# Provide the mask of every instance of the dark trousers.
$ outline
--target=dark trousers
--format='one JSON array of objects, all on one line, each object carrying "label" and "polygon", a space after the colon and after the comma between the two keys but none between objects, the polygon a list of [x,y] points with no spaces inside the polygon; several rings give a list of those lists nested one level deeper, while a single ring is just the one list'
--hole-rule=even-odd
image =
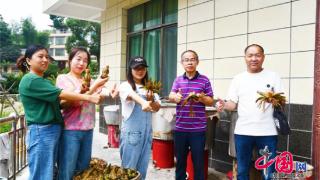
[{"label": "dark trousers", "polygon": [[[277,141],[277,136],[253,136],[239,135],[235,134],[235,141],[236,155],[238,167],[237,169],[238,173],[237,178],[239,180],[249,180],[249,171],[252,159],[252,152],[254,147],[257,147],[257,150],[264,149],[266,145],[267,146],[270,153],[272,153],[269,159],[272,159],[276,157]],[[272,164],[267,170],[267,178],[263,175],[262,175],[264,180],[269,180],[271,179],[271,175],[274,171],[274,164]]]},{"label": "dark trousers", "polygon": [[186,178],[186,174],[187,156],[190,148],[191,152],[192,159],[194,170],[194,180],[204,180],[204,159],[205,137],[205,132],[181,132],[175,131],[174,136],[174,143],[175,155],[177,160],[176,169],[176,180],[185,180]]}]

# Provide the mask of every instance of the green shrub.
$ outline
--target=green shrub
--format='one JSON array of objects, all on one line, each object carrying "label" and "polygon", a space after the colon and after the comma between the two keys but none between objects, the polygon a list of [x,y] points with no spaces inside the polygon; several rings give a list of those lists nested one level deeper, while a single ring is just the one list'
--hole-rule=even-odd
[{"label": "green shrub", "polygon": [[0,127],[0,134],[3,133],[11,131],[12,125],[11,123],[3,123],[5,124],[1,124]]},{"label": "green shrub", "polygon": [[[6,123],[0,124],[0,133],[10,132],[9,131],[11,130],[12,126],[11,121],[10,123]],[[1,115],[0,113],[0,118],[9,116],[9,114],[8,113],[4,113]]]},{"label": "green shrub", "polygon": [[[23,76],[23,73],[17,73],[19,74],[13,73],[3,73],[2,75],[6,80],[2,82],[1,83],[7,91],[12,85],[12,87],[9,92],[11,94],[18,94],[18,90],[19,84]],[[14,86],[13,84],[14,82]]]},{"label": "green shrub", "polygon": [[47,70],[45,72],[43,77],[46,78],[51,81],[51,82],[54,86],[56,81],[56,77],[57,77],[59,72],[59,68],[56,62],[52,62],[54,63],[50,63]]}]

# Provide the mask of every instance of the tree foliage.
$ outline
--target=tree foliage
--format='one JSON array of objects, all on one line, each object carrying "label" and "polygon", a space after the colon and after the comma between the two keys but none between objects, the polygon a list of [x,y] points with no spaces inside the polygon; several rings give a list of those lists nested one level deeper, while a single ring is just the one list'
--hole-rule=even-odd
[{"label": "tree foliage", "polygon": [[56,62],[51,62],[53,63],[50,63],[48,68],[45,72],[43,77],[46,78],[51,81],[51,82],[54,86],[56,82],[56,77],[58,76],[59,72],[59,68]]},{"label": "tree foliage", "polygon": [[37,40],[37,32],[34,25],[33,24],[31,18],[27,18],[22,21],[22,30],[23,42],[23,46],[26,47],[27,47],[32,44],[36,44]]},{"label": "tree foliage", "polygon": [[50,33],[47,31],[41,31],[43,32],[38,32],[37,35],[37,39],[36,43],[39,44],[40,44],[46,47],[47,49],[49,46],[49,39]]},{"label": "tree foliage", "polygon": [[11,94],[16,94],[20,93],[18,91],[19,84],[23,76],[23,74],[21,73],[3,73],[3,78],[7,79],[4,81],[3,81],[2,85],[5,87],[3,88],[7,90],[11,87],[12,85],[12,87],[9,92]]},{"label": "tree foliage", "polygon": [[11,37],[11,33],[7,23],[4,21],[2,16],[0,14],[0,46],[9,45],[13,44],[12,43]]},{"label": "tree foliage", "polygon": [[20,55],[20,48],[16,45],[13,44],[12,40],[11,31],[8,25],[3,19],[1,15],[0,16],[0,63],[7,62],[5,61],[14,62]]},{"label": "tree foliage", "polygon": [[19,46],[12,44],[11,45],[1,46],[0,49],[0,62],[6,62],[4,61],[12,62],[16,62],[17,58],[21,55],[21,52]]},{"label": "tree foliage", "polygon": [[48,47],[49,37],[50,32],[46,31],[37,31],[33,23],[31,18],[22,19],[21,23],[14,23],[10,26],[5,22],[0,13],[0,63],[7,62],[15,62],[17,58],[21,55],[21,49],[26,48],[32,44],[39,44]]},{"label": "tree foliage", "polygon": [[22,27],[21,29],[22,24],[17,22],[14,22],[10,24],[11,30],[12,43],[20,47],[20,48],[24,48],[23,45],[23,40],[22,31]]},{"label": "tree foliage", "polygon": [[64,17],[52,15],[50,15],[50,19],[52,20],[54,28],[58,29],[59,30],[66,30],[68,28],[64,22]]}]

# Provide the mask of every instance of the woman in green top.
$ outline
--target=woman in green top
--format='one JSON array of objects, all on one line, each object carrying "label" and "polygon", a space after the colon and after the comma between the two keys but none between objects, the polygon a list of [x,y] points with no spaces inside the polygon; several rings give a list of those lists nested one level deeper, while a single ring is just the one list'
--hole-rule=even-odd
[{"label": "woman in green top", "polygon": [[20,57],[17,62],[18,68],[24,72],[30,71],[24,75],[19,85],[19,91],[24,110],[28,128],[27,133],[26,140],[28,160],[30,175],[29,179],[49,180],[53,178],[53,171],[57,155],[58,144],[63,124],[63,120],[60,111],[60,100],[79,100],[88,101],[94,103],[99,103],[101,99],[101,96],[97,94],[93,95],[81,94],[69,92],[58,88],[49,81],[43,78],[44,73],[48,68],[49,63],[48,52],[45,47],[37,45],[32,45],[27,48],[24,56]]}]

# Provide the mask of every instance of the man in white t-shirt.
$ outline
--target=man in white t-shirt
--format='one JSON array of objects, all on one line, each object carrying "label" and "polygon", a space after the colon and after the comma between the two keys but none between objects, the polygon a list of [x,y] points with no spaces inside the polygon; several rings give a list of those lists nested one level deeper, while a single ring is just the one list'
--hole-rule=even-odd
[{"label": "man in white t-shirt", "polygon": [[[272,153],[269,159],[276,157],[277,139],[277,131],[273,117],[273,109],[271,104],[266,103],[265,110],[257,105],[256,100],[259,96],[257,91],[265,92],[269,91],[282,92],[281,81],[280,77],[276,73],[265,70],[262,66],[265,57],[264,50],[260,45],[252,44],[245,48],[245,59],[247,66],[247,71],[246,71],[235,76],[232,82],[225,102],[219,100],[217,107],[220,111],[224,109],[229,111],[236,110],[238,111],[238,117],[235,129],[235,141],[237,164],[237,180],[249,180],[249,171],[251,163],[252,153],[254,147],[257,147],[258,150],[268,148],[269,152]],[[274,171],[274,165],[269,167],[263,175],[263,179],[271,179],[271,176]]]}]

